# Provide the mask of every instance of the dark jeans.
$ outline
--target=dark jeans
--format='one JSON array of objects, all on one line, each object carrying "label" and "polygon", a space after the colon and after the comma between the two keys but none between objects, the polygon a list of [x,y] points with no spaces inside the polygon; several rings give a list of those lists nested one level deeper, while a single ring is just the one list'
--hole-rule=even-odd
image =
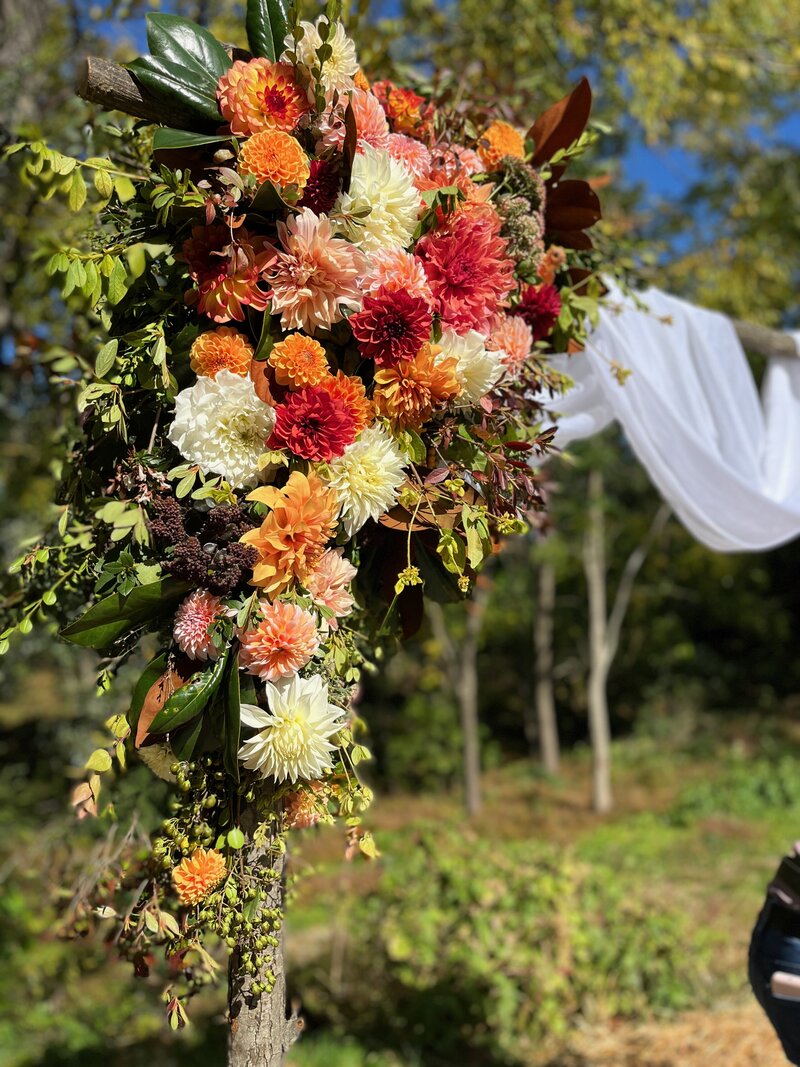
[{"label": "dark jeans", "polygon": [[749,978],[754,994],[767,1015],[781,1041],[785,1054],[791,1063],[800,1065],[800,1002],[777,998],[770,991],[770,980],[773,973],[779,971],[800,975],[800,915],[796,916],[778,903],[768,898],[754,928],[749,955]]}]

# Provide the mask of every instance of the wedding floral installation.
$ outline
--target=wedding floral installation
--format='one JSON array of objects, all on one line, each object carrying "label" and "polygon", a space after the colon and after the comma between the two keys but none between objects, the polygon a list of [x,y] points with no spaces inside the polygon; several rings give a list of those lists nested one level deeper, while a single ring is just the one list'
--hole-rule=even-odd
[{"label": "wedding floral installation", "polygon": [[54,527],[16,563],[24,594],[0,647],[44,615],[56,621],[65,640],[99,651],[101,691],[128,661],[143,663],[126,714],[110,717],[108,746],[94,751],[72,799],[78,816],[114,818],[102,805],[101,778],[137,758],[173,787],[169,813],[147,847],[117,854],[72,907],[85,925],[113,924],[116,945],[140,976],[168,961],[167,1013],[172,1026],[183,1025],[190,996],[216,975],[220,949],[230,949],[231,1020],[241,1049],[268,1040],[276,1064],[297,1031],[285,1018],[281,939],[287,833],[342,819],[347,857],[375,857],[376,844],[362,819],[372,797],[358,770],[369,754],[357,704],[360,678],[393,643],[416,632],[425,598],[466,599],[482,564],[546,505],[534,460],[554,447],[546,406],[567,382],[548,365],[549,353],[580,351],[601,300],[602,257],[587,232],[601,216],[597,196],[587,182],[563,178],[569,162],[588,148],[591,94],[586,80],[526,129],[513,116],[458,97],[447,85],[370,80],[334,4],[311,20],[277,0],[250,0],[246,25],[249,52],[223,45],[201,26],[170,14],[148,15],[148,54],[127,67],[136,91],[174,117],[174,125],[127,121],[118,127],[119,152],[108,158],[71,159],[41,143],[12,147],[29,152],[28,179],[65,192],[76,211],[94,197],[84,245],[57,251],[47,268],[96,310],[97,358],[67,375],[78,397]]}]

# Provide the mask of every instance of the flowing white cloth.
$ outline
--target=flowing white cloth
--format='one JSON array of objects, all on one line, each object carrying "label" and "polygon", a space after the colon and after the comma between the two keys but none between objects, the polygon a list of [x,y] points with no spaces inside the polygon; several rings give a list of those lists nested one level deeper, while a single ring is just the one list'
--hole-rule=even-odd
[{"label": "flowing white cloth", "polygon": [[[730,322],[724,317],[652,289],[640,295],[648,311],[638,311],[633,301],[613,291],[609,301],[621,310],[604,309],[585,353],[559,359],[558,366],[576,381],[575,387],[557,401],[559,432],[555,441],[561,446],[599,431],[616,418],[655,485],[690,532],[708,547],[725,552],[766,550],[800,536],[800,358],[771,359],[760,397],[745,354]],[[620,386],[609,367],[612,360],[633,372]]]}]

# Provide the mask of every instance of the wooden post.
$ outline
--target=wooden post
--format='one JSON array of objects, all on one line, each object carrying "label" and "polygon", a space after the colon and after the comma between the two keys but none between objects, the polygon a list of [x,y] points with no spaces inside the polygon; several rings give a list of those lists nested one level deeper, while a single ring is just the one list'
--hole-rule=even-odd
[{"label": "wooden post", "polygon": [[[279,944],[275,949],[270,966],[275,982],[272,992],[253,996],[251,989],[253,982],[263,981],[263,975],[246,973],[239,951],[235,948],[230,955],[228,996],[229,1010],[229,1044],[228,1067],[281,1067],[286,1053],[301,1033],[302,1021],[293,1013],[287,1018],[286,1005],[286,983],[283,926],[276,934]],[[264,910],[283,908],[286,855],[272,853],[269,844],[255,845],[251,839],[259,820],[253,806],[242,810],[241,827],[248,840],[243,859],[248,869],[265,867],[274,869],[278,875],[267,898],[261,905]]]}]

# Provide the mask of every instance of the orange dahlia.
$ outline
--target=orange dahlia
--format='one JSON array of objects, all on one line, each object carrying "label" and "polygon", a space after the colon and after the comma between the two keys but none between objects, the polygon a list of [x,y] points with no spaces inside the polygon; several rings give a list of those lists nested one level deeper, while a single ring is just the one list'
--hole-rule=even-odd
[{"label": "orange dahlia", "polygon": [[306,665],[319,648],[316,620],[312,614],[298,605],[283,601],[263,604],[263,619],[240,636],[240,664],[250,674],[267,681],[272,681],[291,676]]},{"label": "orange dahlia", "polygon": [[380,368],[376,373],[374,398],[377,411],[389,419],[397,429],[420,429],[437,408],[456,398],[461,389],[456,374],[457,357],[440,358],[441,348],[429,342],[424,344],[413,359],[393,366]]},{"label": "orange dahlia", "polygon": [[242,376],[247,376],[254,354],[254,350],[245,336],[233,327],[220,327],[199,335],[194,342],[190,351],[190,362],[192,370],[199,376],[215,377],[218,372],[223,369]]},{"label": "orange dahlia", "polygon": [[355,87],[369,92],[370,86],[369,80],[363,70],[359,68],[353,77]]},{"label": "orange dahlia", "polygon": [[309,385],[317,385],[330,375],[330,371],[325,350],[319,342],[301,333],[297,332],[288,335],[284,340],[274,345],[267,360],[275,370],[275,378],[279,384],[294,389]]},{"label": "orange dahlia", "polygon": [[524,138],[514,127],[503,121],[495,120],[487,128],[479,138],[477,149],[479,155],[487,171],[492,171],[497,169],[502,158],[506,156],[512,156],[518,158],[524,158],[525,152]]},{"label": "orange dahlia", "polygon": [[218,850],[199,848],[183,860],[173,869],[172,880],[182,903],[193,905],[202,902],[208,895],[225,877],[227,870],[224,858]]},{"label": "orange dahlia", "polygon": [[254,566],[252,584],[263,589],[268,596],[273,597],[287,589],[295,582],[303,582],[318,564],[335,529],[338,503],[335,492],[327,488],[317,475],[293,471],[283,488],[261,487],[250,494],[247,499],[258,501],[271,509],[259,527],[244,534],[240,541],[253,547],[259,555]]},{"label": "orange dahlia", "polygon": [[361,378],[348,376],[340,370],[335,376],[331,375],[320,382],[320,386],[341,402],[350,415],[355,425],[354,433],[357,435],[374,420],[375,412],[373,403],[367,398],[364,384]]},{"label": "orange dahlia", "polygon": [[229,122],[232,133],[238,136],[248,136],[266,129],[277,129],[290,133],[310,107],[307,97],[295,80],[293,67],[283,63],[272,63],[264,57],[247,61],[236,61],[218,83],[217,94],[223,117]]},{"label": "orange dahlia", "polygon": [[301,192],[311,174],[307,155],[298,141],[286,132],[278,129],[268,129],[255,134],[246,140],[239,151],[239,172],[245,177],[252,175],[259,184],[270,181],[281,187],[296,185]]}]

